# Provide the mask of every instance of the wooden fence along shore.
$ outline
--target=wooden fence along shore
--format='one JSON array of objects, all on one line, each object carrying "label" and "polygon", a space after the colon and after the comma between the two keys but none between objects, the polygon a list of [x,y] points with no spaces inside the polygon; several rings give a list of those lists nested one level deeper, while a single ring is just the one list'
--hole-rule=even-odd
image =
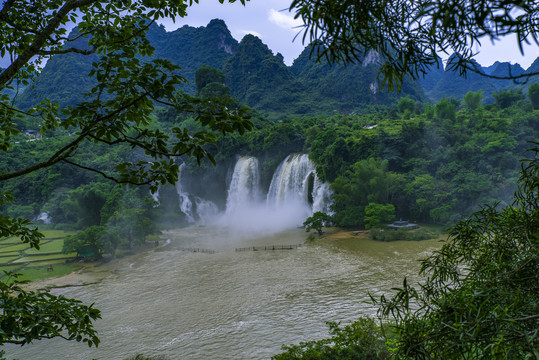
[{"label": "wooden fence along shore", "polygon": [[302,245],[300,244],[298,245],[278,245],[260,246],[256,246],[244,248],[236,248],[235,250],[236,252],[247,251],[258,251],[279,250],[289,250],[296,249]]},{"label": "wooden fence along shore", "polygon": [[[235,248],[235,252],[252,251],[262,251],[285,250],[290,250],[297,249],[302,246],[300,243],[295,245],[276,245],[256,246],[241,248]],[[200,253],[214,254],[218,251],[208,249],[194,248],[181,248],[178,250],[187,252]]]},{"label": "wooden fence along shore", "polygon": [[182,251],[198,253],[205,253],[212,254],[217,253],[215,252],[217,251],[208,249],[192,248],[181,248],[178,250]]}]

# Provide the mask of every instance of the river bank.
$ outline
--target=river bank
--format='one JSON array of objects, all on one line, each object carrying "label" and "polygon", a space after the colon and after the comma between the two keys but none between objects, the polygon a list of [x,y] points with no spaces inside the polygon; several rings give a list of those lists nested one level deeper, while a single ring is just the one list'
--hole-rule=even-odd
[{"label": "river bank", "polygon": [[[50,278],[35,280],[22,286],[25,290],[40,291],[49,290],[54,292],[66,288],[84,286],[99,283],[108,276],[128,267],[139,256],[156,248],[152,247],[144,247],[140,251],[112,259],[105,262],[99,261],[87,263],[83,263],[82,267],[68,274],[62,275],[55,277],[52,273]],[[315,235],[314,242],[331,244],[340,247],[349,249],[360,245],[359,243],[363,241],[371,242],[369,235],[369,230],[347,230],[339,228],[326,228],[322,236]],[[308,233],[305,233],[305,239],[308,239]],[[444,235],[440,235],[441,240]]]},{"label": "river bank", "polygon": [[[156,249],[154,245],[141,247],[136,251],[116,257],[102,259],[98,261],[86,262],[82,261],[79,263],[81,267],[67,274],[63,274],[58,276],[54,276],[54,267],[48,278],[34,280],[20,287],[28,291],[50,291],[54,292],[65,288],[85,286],[98,283],[110,275],[122,271],[122,269],[128,268],[138,257],[142,256],[149,251]],[[166,241],[163,241],[163,245],[158,248],[160,248],[166,245]]]}]

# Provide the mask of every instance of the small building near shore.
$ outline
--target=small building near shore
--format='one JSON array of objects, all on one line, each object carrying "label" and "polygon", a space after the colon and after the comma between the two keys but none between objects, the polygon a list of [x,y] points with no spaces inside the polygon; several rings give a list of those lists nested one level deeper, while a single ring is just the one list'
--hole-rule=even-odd
[{"label": "small building near shore", "polygon": [[392,223],[387,225],[388,228],[397,229],[414,229],[419,228],[419,225],[413,223],[409,223],[408,221],[399,220],[401,221],[395,221]]}]

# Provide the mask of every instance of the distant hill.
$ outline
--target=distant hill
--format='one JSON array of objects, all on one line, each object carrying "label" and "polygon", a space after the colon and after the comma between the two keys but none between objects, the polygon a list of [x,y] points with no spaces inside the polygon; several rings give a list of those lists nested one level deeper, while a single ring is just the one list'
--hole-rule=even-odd
[{"label": "distant hill", "polygon": [[[194,92],[194,73],[201,65],[208,65],[221,69],[225,60],[233,54],[239,44],[231,35],[223,20],[214,19],[205,27],[196,27],[184,26],[172,32],[167,32],[162,26],[152,25],[147,32],[147,37],[155,48],[154,57],[167,59],[173,63],[182,67],[181,75],[190,82],[184,85],[183,89],[189,92]],[[96,55],[85,56],[78,54],[67,54],[59,56],[54,56],[50,59],[33,85],[27,89],[17,103],[22,108],[27,108],[46,97],[62,106],[75,104],[85,98],[81,94],[90,90],[96,82],[87,76],[92,67],[91,63],[97,60]],[[81,48],[86,47],[86,38],[80,38],[71,45]],[[69,36],[74,37],[76,34],[76,30]]]},{"label": "distant hill", "polygon": [[[483,90],[486,102],[493,101],[491,92],[520,85],[510,81],[495,81],[470,71],[464,79],[457,72],[434,66],[422,79],[416,81],[407,76],[400,93],[380,89],[378,75],[380,59],[375,52],[368,52],[361,63],[342,66],[337,64],[331,65],[324,61],[317,62],[309,56],[311,48],[307,47],[294,62],[292,66],[286,66],[281,54],[274,54],[257,36],[247,35],[239,43],[233,38],[224,21],[215,18],[205,27],[184,26],[168,33],[163,26],[152,25],[148,31],[147,37],[155,49],[154,56],[166,59],[182,67],[181,74],[190,82],[180,87],[191,94],[195,92],[194,72],[204,64],[223,70],[232,95],[244,103],[275,119],[293,115],[304,115],[346,113],[357,111],[366,106],[395,103],[398,98],[405,96],[421,101],[437,101],[444,95],[460,98],[469,91]],[[17,105],[25,109],[46,98],[63,106],[76,104],[84,99],[84,93],[91,89],[96,82],[87,76],[97,55],[85,56],[76,53],[51,57],[35,82],[17,97]],[[485,69],[477,64],[478,71],[496,75],[517,74],[525,72],[520,66],[506,63],[496,63]],[[87,39],[80,38],[71,46],[84,47]],[[538,60],[527,71],[538,71]],[[527,83],[538,82],[537,77]]]},{"label": "distant hill", "polygon": [[166,59],[177,65],[182,67],[181,73],[189,82],[183,89],[192,93],[195,91],[195,71],[203,65],[208,65],[221,70],[225,61],[235,53],[239,43],[232,36],[224,21],[219,19],[215,19],[210,21],[206,27],[191,27],[186,25],[172,32],[168,32],[161,26],[153,26],[148,33],[147,37],[155,48],[154,57]]},{"label": "distant hill", "polygon": [[431,91],[442,78],[444,74],[444,65],[440,62],[439,64],[430,66],[430,67],[426,74],[420,75],[420,82],[424,89],[427,93]]},{"label": "distant hill", "polygon": [[[522,87],[525,93],[529,84],[539,82],[539,76],[531,77],[528,81],[520,80],[507,80],[490,78],[486,76],[482,76],[481,73],[488,75],[500,77],[517,76],[524,73],[539,72],[539,57],[530,67],[529,69],[525,70],[518,64],[512,64],[508,62],[496,62],[490,66],[484,68],[480,64],[474,63],[478,72],[468,71],[465,76],[460,76],[458,71],[451,70],[451,66],[446,66],[446,70],[441,73],[441,69],[434,68],[428,72],[421,82],[424,87],[427,94],[431,101],[437,101],[444,96],[451,96],[461,99],[468,91],[477,91],[482,90],[484,94],[484,99],[487,103],[495,101],[491,93],[502,90],[506,90],[517,87]],[[447,64],[451,64],[454,58],[450,57]]]},{"label": "distant hill", "polygon": [[[526,73],[539,73],[539,56],[530,66],[527,70],[526,68]],[[539,75],[535,75],[535,76],[530,77],[526,84],[525,85],[526,87],[533,83],[539,83]]]},{"label": "distant hill", "polygon": [[[33,84],[29,85],[15,103],[21,108],[26,109],[37,104],[46,98],[53,102],[59,103],[61,106],[72,105],[85,99],[82,93],[88,92],[96,83],[94,79],[87,76],[92,68],[91,63],[97,60],[97,54],[85,55],[73,53],[69,53],[61,56],[54,56],[50,58],[42,71]],[[88,49],[86,38],[80,38],[72,42],[69,46],[83,49]],[[79,34],[75,29],[70,35],[71,38],[75,38]]]},{"label": "distant hill", "polygon": [[237,52],[226,61],[223,69],[232,92],[239,100],[266,113],[279,117],[278,113],[302,115],[348,113],[367,105],[387,104],[392,103],[401,96],[409,96],[417,100],[425,101],[426,97],[420,84],[410,78],[406,80],[401,93],[381,90],[377,79],[380,59],[372,52],[361,64],[331,65],[324,61],[317,62],[309,57],[310,47],[306,48],[294,62],[291,67],[286,67],[280,54],[275,55],[256,36],[246,35],[239,45]]},{"label": "distant hill", "polygon": [[441,78],[431,90],[427,94],[431,100],[436,101],[440,100],[443,96],[461,98],[469,91],[474,91],[483,90],[485,102],[494,102],[491,93],[498,90],[490,79],[480,74],[486,71],[476,62],[472,63],[476,70],[477,71],[467,71],[463,77],[458,70],[455,70],[452,65],[456,58],[455,56],[451,56],[448,60],[445,70]]}]

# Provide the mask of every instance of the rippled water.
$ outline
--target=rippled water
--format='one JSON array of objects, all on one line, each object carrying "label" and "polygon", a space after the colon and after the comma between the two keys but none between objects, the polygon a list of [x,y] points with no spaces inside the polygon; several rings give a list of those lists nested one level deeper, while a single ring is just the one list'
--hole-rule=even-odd
[{"label": "rippled water", "polygon": [[[368,292],[378,297],[390,288],[401,284],[403,276],[414,277],[418,269],[417,259],[424,257],[440,245],[437,241],[383,243],[366,240],[320,242],[313,245],[304,245],[296,250],[235,252],[235,248],[264,245],[303,243],[307,234],[301,229],[264,237],[246,237],[217,227],[191,227],[170,232],[168,245],[137,257],[130,265],[96,285],[63,290],[64,294],[96,305],[102,312],[103,319],[96,323],[102,342],[97,350],[82,344],[60,340],[46,340],[22,347],[6,346],[8,359],[123,359],[138,353],[150,355],[164,355],[171,359],[266,359],[279,352],[281,345],[327,336],[326,321],[350,321],[362,314],[375,314],[375,309],[369,302]],[[193,247],[214,250],[215,254],[187,252],[181,249]]]}]

